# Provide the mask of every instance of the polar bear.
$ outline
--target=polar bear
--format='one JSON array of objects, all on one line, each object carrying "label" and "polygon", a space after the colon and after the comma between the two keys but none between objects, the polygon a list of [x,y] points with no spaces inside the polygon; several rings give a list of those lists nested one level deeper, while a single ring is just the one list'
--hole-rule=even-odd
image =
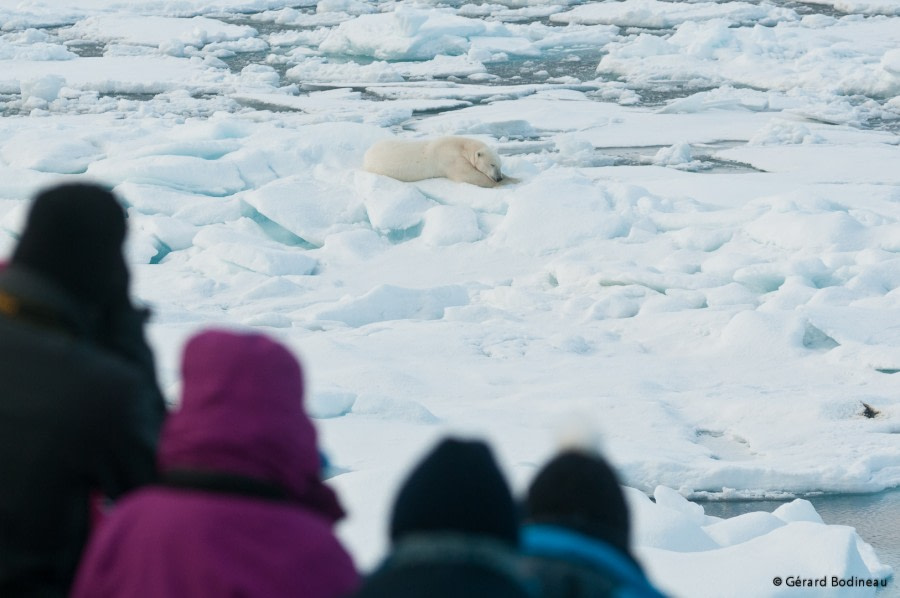
[{"label": "polar bear", "polygon": [[372,145],[364,156],[364,170],[409,182],[432,178],[445,177],[457,182],[465,182],[484,187],[494,187],[503,180],[500,158],[494,150],[479,140],[455,136],[444,136],[432,139],[420,140],[391,139],[379,141]]}]

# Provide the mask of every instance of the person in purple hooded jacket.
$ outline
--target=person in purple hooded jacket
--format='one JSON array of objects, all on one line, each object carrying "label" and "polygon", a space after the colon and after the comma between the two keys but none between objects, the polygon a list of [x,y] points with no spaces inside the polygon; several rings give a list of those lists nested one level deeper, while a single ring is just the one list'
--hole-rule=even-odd
[{"label": "person in purple hooded jacket", "polygon": [[182,402],[163,427],[158,459],[163,482],[136,491],[120,502],[91,538],[76,577],[72,598],[130,597],[189,598],[234,596],[268,598],[338,598],[355,590],[359,578],[350,556],[333,533],[333,526],[344,514],[334,492],[323,483],[315,430],[303,407],[303,378],[299,363],[285,347],[260,334],[212,330],[195,335],[185,346],[182,364]]}]

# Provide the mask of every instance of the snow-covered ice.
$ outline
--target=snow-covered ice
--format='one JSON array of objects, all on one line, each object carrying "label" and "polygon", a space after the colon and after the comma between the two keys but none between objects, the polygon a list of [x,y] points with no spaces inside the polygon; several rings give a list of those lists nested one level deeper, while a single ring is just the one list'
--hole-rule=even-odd
[{"label": "snow-covered ice", "polygon": [[[34,192],[57,181],[90,179],[112,185],[127,204],[136,296],[155,310],[150,332],[165,389],[177,399],[179,350],[188,335],[206,326],[252,326],[293,346],[307,366],[309,401],[350,517],[339,530],[364,570],[385,552],[387,513],[398,482],[441,434],[473,434],[490,439],[515,488],[520,491],[572,425],[595,431],[623,478],[635,517],[636,550],[657,585],[677,596],[821,596],[822,588],[773,585],[772,578],[885,579],[892,570],[853,528],[826,524],[803,496],[818,492],[873,492],[900,486],[900,125],[900,9],[894,0],[715,2],[497,0],[493,3],[331,0],[87,0],[65,7],[46,0],[0,0],[0,253],[12,249]],[[360,171],[363,153],[378,138],[467,134],[497,147],[510,183],[485,190],[441,179],[404,183]],[[719,520],[688,498],[785,498],[780,509]],[[874,587],[827,588],[828,596],[873,596]],[[879,412],[867,419],[863,402]]]}]

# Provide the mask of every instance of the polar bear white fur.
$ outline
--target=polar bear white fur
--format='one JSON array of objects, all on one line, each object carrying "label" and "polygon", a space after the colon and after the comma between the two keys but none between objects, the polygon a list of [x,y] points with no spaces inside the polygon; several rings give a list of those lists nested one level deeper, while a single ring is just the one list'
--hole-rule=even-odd
[{"label": "polar bear white fur", "polygon": [[364,170],[408,182],[440,177],[445,177],[457,182],[465,182],[484,187],[494,187],[503,180],[500,158],[494,150],[479,140],[454,136],[445,136],[426,140],[409,140],[391,139],[379,141],[372,145],[364,156]]}]

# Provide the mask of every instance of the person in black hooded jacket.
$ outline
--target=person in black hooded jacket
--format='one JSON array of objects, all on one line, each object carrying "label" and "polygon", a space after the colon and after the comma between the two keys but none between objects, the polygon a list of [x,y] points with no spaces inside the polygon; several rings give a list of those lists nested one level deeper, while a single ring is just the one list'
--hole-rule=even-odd
[{"label": "person in black hooded jacket", "polygon": [[528,489],[524,507],[523,546],[525,572],[541,584],[540,598],[663,598],[663,594],[651,584],[632,552],[630,544],[630,514],[617,475],[607,461],[595,451],[567,449],[554,456],[540,469]]},{"label": "person in black hooded jacket", "polygon": [[520,575],[517,551],[519,537],[517,509],[510,491],[487,445],[481,442],[448,438],[439,443],[412,472],[403,485],[395,501],[390,524],[391,551],[382,564],[367,578],[355,598],[531,598],[531,589]]},{"label": "person in black hooded jacket", "polygon": [[145,313],[133,306],[128,296],[129,276],[122,252],[126,229],[125,211],[110,191],[91,184],[65,184],[45,190],[36,197],[10,261],[0,272],[0,509],[0,597],[65,597],[91,526],[91,497],[102,495],[113,499],[138,486],[155,480],[155,449],[166,408],[156,378],[152,354],[144,336]]}]

